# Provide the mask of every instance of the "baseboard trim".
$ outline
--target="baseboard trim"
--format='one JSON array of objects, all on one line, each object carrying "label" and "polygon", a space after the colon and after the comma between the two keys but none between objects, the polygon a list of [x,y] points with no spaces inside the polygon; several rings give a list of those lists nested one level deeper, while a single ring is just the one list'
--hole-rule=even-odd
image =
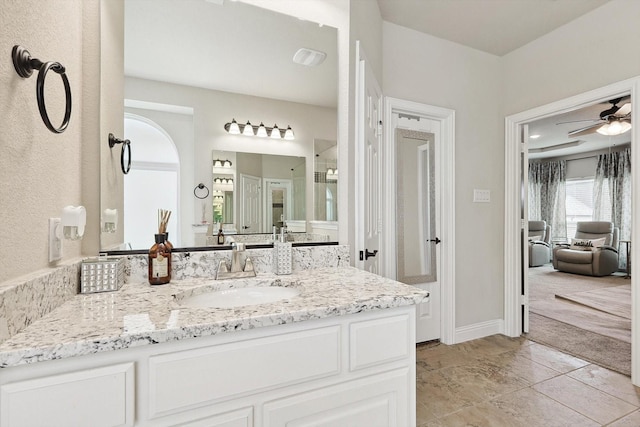
[{"label": "baseboard trim", "polygon": [[495,320],[487,321],[457,328],[455,334],[455,343],[459,343],[484,337],[497,334],[504,334],[504,319],[497,319]]}]

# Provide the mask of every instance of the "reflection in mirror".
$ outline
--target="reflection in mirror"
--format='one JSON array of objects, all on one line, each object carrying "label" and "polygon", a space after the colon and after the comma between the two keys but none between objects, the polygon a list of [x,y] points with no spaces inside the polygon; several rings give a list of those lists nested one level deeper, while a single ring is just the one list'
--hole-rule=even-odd
[{"label": "reflection in mirror", "polygon": [[396,169],[399,173],[397,177],[397,276],[399,281],[409,284],[417,284],[431,282],[437,280],[435,243],[429,240],[435,239],[435,202],[434,135],[430,133],[400,129],[396,129],[396,156],[397,162]]},{"label": "reflection in mirror", "polygon": [[320,221],[337,221],[337,187],[338,179],[337,156],[337,142],[317,139],[314,142],[315,159],[314,172],[314,219]]},{"label": "reflection in mirror", "polygon": [[[220,222],[230,233],[271,233],[273,225],[286,224],[289,231],[305,233],[308,242],[317,231],[310,222],[314,215],[313,164],[315,139],[336,140],[337,130],[337,32],[335,28],[287,16],[240,2],[217,2],[174,0],[124,0],[124,103],[126,112],[150,121],[173,141],[177,154],[174,204],[170,207],[163,201],[148,201],[149,209],[171,209],[173,213],[169,225],[176,228],[170,234],[175,247],[207,246],[207,231]],[[103,234],[102,249],[149,249],[154,234],[143,227],[155,227],[155,216],[138,215],[139,223],[127,217],[135,210],[125,208],[120,224],[127,236],[119,248]],[[237,169],[238,155],[252,153],[258,155],[285,155],[304,160],[296,165],[281,167],[287,176],[242,173]],[[219,173],[222,178],[228,171],[212,170],[212,151],[220,152],[220,159],[229,159],[236,169],[233,173],[233,188],[220,189],[203,200],[193,197],[193,188],[198,182],[211,183]],[[229,134],[223,127],[235,118],[240,123],[264,123],[267,127],[293,128],[296,140],[264,138]],[[265,187],[264,178],[291,182],[282,192],[282,212],[273,212],[280,202],[267,199],[266,194],[252,195]],[[309,48],[327,53],[324,62],[314,68],[294,63],[292,58],[299,48]],[[124,198],[124,189],[103,184],[102,191],[111,194],[101,200]],[[198,66],[185,67],[185,58],[198,58]],[[137,141],[132,139],[132,155],[135,161]],[[128,237],[134,229],[140,230],[140,237]],[[118,53],[119,46],[109,46],[108,52]],[[105,203],[103,209],[118,207],[115,203]],[[115,40],[108,31],[102,41]],[[102,169],[111,165],[105,157]],[[268,202],[272,205],[268,215],[265,206]],[[254,210],[247,208],[253,200]]]}]

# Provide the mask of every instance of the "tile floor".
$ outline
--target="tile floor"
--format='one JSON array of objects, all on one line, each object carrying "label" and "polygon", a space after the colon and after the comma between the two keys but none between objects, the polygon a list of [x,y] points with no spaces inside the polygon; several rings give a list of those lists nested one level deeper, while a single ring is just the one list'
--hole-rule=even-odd
[{"label": "tile floor", "polygon": [[437,343],[425,344],[417,346],[417,427],[459,426],[488,427],[510,426],[579,427],[597,426],[640,427],[640,389],[633,386],[628,377],[560,352],[552,348],[521,338],[512,339],[501,335],[488,337],[451,346]]}]

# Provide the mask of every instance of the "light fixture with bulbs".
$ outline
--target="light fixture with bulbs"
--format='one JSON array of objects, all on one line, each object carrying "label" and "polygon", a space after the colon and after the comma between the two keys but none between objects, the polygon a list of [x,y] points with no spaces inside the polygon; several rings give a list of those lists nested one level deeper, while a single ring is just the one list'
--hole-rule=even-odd
[{"label": "light fixture with bulbs", "polygon": [[217,160],[213,160],[213,167],[216,168],[231,168],[232,164],[233,163],[229,160],[225,160],[215,159]]},{"label": "light fixture with bulbs", "polygon": [[623,120],[613,119],[603,125],[596,130],[600,134],[608,136],[616,136],[626,132],[630,130],[632,126],[629,122]]},{"label": "light fixture with bulbs", "polygon": [[265,126],[262,121],[259,126],[252,125],[248,120],[246,124],[238,124],[234,118],[231,122],[225,124],[224,128],[229,134],[238,135],[265,137],[269,137],[273,139],[295,140],[295,136],[291,126],[287,126],[287,129],[279,128],[275,123],[273,127]]}]

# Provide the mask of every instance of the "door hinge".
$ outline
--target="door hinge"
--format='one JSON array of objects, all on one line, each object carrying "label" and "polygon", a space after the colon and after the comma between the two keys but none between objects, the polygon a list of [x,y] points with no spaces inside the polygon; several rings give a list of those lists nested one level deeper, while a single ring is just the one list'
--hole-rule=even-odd
[{"label": "door hinge", "polygon": [[525,219],[521,219],[521,229],[524,229],[526,224],[525,221]]},{"label": "door hinge", "polygon": [[380,120],[378,123],[378,134],[381,135],[383,130],[383,122]]},{"label": "door hinge", "polygon": [[528,305],[528,300],[526,296],[524,295],[520,295],[519,301],[520,305]]}]

